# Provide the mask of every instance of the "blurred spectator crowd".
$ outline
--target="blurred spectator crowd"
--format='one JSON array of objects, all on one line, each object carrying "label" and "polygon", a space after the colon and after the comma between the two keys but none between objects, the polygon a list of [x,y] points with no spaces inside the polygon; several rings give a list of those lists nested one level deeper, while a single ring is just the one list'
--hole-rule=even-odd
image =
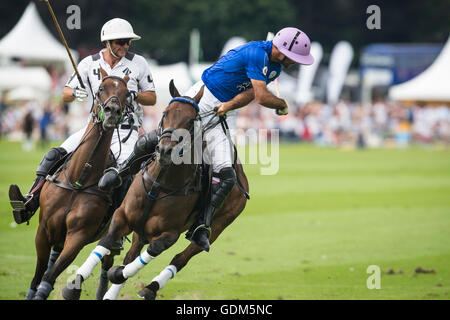
[{"label": "blurred spectator crowd", "polygon": [[[312,102],[300,107],[291,106],[290,113],[286,116],[277,116],[273,110],[261,107],[254,103],[238,111],[237,127],[243,135],[247,129],[267,129],[269,133],[273,129],[279,129],[280,141],[310,143],[321,146],[370,148],[385,147],[403,147],[413,144],[436,144],[450,146],[450,109],[446,106],[417,105],[405,106],[399,103],[378,101],[366,106],[354,102],[341,101],[334,106],[318,102]],[[55,93],[55,99],[46,102],[24,101],[9,105],[1,98],[0,103],[0,135],[12,140],[29,141],[39,141],[44,146],[50,141],[61,141],[86,124],[89,117],[90,105],[75,103],[69,105],[62,103]],[[164,106],[145,108],[145,115],[141,133],[156,129]],[[26,145],[27,150],[31,147]]]},{"label": "blurred spectator crowd", "polygon": [[450,147],[450,109],[446,106],[417,105],[405,106],[399,103],[393,103],[385,101],[378,101],[366,106],[351,102],[341,101],[334,106],[318,102],[312,102],[297,108],[292,108],[287,116],[278,117],[272,110],[253,104],[239,111],[237,127],[244,130],[251,128],[279,129],[280,140],[290,142],[306,142],[321,146],[340,147],[403,147],[412,144],[441,144]]}]

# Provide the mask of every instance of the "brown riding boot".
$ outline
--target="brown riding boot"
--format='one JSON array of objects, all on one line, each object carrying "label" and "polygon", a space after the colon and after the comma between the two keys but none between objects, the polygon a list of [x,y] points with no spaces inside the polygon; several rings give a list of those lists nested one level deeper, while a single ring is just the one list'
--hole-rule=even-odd
[{"label": "brown riding boot", "polygon": [[58,161],[64,157],[67,153],[64,148],[51,148],[44,156],[38,166],[36,172],[37,176],[29,192],[24,197],[22,194],[18,186],[14,184],[10,185],[9,192],[10,203],[13,209],[13,216],[16,223],[20,224],[24,222],[28,222],[35,213],[39,207],[39,200],[41,189],[45,182],[45,178]]},{"label": "brown riding boot", "polygon": [[29,193],[24,197],[21,192],[18,186],[14,184],[10,185],[9,192],[10,203],[13,209],[13,216],[16,223],[20,224],[24,222],[28,222],[37,210],[39,207],[39,200],[40,192],[45,181],[45,178],[41,176],[37,176],[35,181]]}]

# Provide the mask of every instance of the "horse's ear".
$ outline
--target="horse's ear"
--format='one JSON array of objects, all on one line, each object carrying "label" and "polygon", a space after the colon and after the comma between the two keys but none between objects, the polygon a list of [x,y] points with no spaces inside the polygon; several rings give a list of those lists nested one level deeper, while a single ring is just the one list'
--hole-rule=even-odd
[{"label": "horse's ear", "polygon": [[107,72],[102,68],[100,66],[100,73],[102,77],[102,79],[106,77],[107,76],[108,76]]},{"label": "horse's ear", "polygon": [[172,78],[169,84],[169,91],[171,95],[173,98],[177,97],[181,96],[180,95],[176,87],[175,87],[173,79]]},{"label": "horse's ear", "polygon": [[195,96],[194,98],[193,96],[193,100],[197,103],[199,103],[199,102],[203,95],[204,91],[204,85],[202,85],[201,89],[199,91]]},{"label": "horse's ear", "polygon": [[125,82],[125,83],[129,83],[128,82],[130,79],[131,78],[127,75],[125,75],[123,79]]}]

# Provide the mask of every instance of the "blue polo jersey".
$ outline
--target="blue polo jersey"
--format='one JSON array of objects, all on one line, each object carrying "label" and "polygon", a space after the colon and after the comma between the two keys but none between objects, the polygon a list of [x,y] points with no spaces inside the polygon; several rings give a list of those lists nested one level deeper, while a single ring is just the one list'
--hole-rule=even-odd
[{"label": "blue polo jersey", "polygon": [[282,67],[281,64],[270,61],[272,46],[272,41],[252,41],[229,51],[223,56],[213,65],[204,71],[202,75],[202,81],[209,90],[216,98],[222,102],[228,101],[232,99],[241,92],[252,87],[251,79],[264,81],[268,84],[279,76]]}]

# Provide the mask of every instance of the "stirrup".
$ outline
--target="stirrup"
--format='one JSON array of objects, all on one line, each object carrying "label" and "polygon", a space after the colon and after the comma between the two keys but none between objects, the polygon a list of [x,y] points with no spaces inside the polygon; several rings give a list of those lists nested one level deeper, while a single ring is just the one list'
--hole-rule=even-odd
[{"label": "stirrup", "polygon": [[34,213],[26,208],[27,204],[33,199],[34,194],[27,195],[24,197],[21,192],[17,185],[13,184],[14,185],[10,185],[9,192],[10,203],[13,209],[13,216],[16,223],[19,224],[29,221]]},{"label": "stirrup", "polygon": [[190,241],[195,243],[193,239],[193,238],[197,231],[201,230],[199,229],[204,229],[208,231],[209,235],[211,235],[211,228],[206,226],[205,224],[202,224],[198,226],[192,231],[188,231],[186,234],[186,239]]},{"label": "stirrup", "polygon": [[[202,249],[207,252],[209,252],[210,248],[210,239],[211,231],[210,227],[206,227],[206,225],[202,224],[196,228],[192,234],[190,241],[198,246]],[[207,232],[207,237],[206,239],[202,238],[198,238],[198,233],[201,231]]]}]

